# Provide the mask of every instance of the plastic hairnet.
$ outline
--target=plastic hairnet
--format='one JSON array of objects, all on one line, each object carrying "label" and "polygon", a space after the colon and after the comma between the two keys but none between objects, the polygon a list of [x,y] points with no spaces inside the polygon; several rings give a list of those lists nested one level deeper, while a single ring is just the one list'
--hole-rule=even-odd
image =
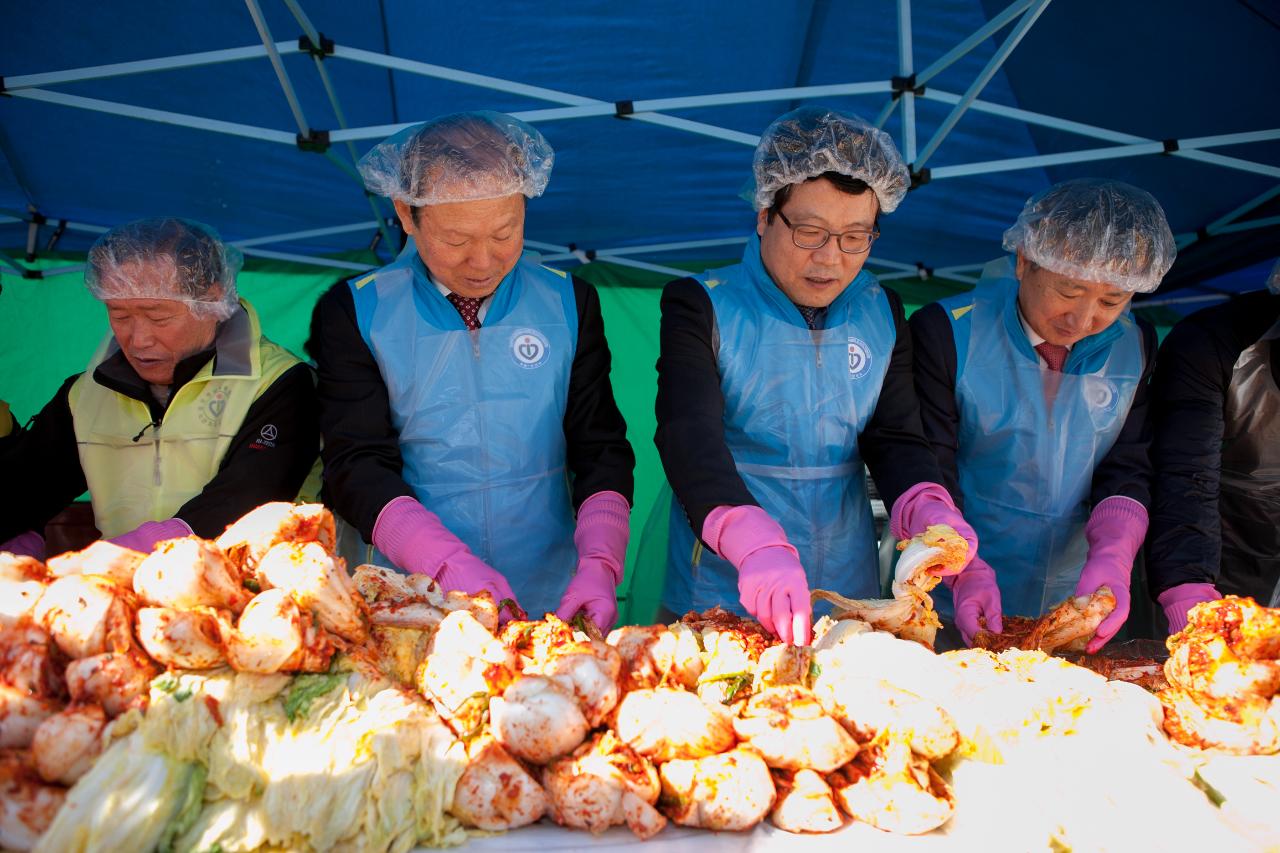
[{"label": "plastic hairnet", "polygon": [[215,229],[197,222],[174,218],[155,218],[135,221],[117,227],[100,236],[89,251],[85,279],[90,292],[100,300],[139,298],[181,301],[187,304],[193,315],[203,318],[212,317],[220,321],[229,318],[238,306],[236,277],[244,261],[240,251],[222,242]]},{"label": "plastic hairnet", "polygon": [[756,211],[770,207],[778,190],[788,185],[803,182],[829,172],[836,172],[866,182],[876,194],[882,211],[888,213],[896,209],[910,187],[910,175],[890,136],[854,114],[815,106],[804,106],[785,114],[774,121],[765,131],[755,151],[753,166],[755,186],[753,203]]},{"label": "plastic hairnet", "polygon": [[496,111],[478,111],[444,116],[403,130],[373,148],[362,157],[357,167],[369,191],[415,206],[498,198],[520,193],[530,198],[540,196],[546,188],[554,161],[554,151],[537,129],[526,123]]},{"label": "plastic hairnet", "polygon": [[1280,261],[1279,259],[1273,268],[1267,280],[1267,288],[1274,294],[1280,295]]},{"label": "plastic hairnet", "polygon": [[1038,265],[1070,278],[1105,283],[1134,293],[1155,291],[1175,259],[1177,249],[1162,207],[1152,195],[1136,187],[1116,180],[1080,179],[1057,184],[1029,199],[1014,225],[1005,232],[1002,246],[1009,251],[1018,251]]}]

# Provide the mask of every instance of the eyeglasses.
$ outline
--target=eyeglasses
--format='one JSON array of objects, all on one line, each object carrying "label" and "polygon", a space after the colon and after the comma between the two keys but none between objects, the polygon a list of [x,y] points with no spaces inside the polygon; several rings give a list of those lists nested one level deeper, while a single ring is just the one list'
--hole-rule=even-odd
[{"label": "eyeglasses", "polygon": [[827,229],[812,225],[793,225],[781,211],[777,209],[776,214],[791,231],[793,242],[796,247],[809,250],[815,250],[823,247],[832,236],[837,236],[837,245],[842,252],[850,254],[859,254],[867,252],[879,234],[879,230],[861,231],[851,231],[835,235]]}]

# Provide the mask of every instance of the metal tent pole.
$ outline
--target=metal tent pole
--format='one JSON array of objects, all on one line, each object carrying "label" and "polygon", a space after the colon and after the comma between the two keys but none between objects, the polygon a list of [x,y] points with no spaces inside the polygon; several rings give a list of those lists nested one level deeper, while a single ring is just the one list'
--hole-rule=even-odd
[{"label": "metal tent pole", "polygon": [[15,271],[20,275],[23,275],[29,271],[27,267],[9,258],[6,254],[0,253],[0,263],[10,268]]},{"label": "metal tent pole", "polygon": [[[339,128],[344,130],[349,127],[336,91],[325,67],[323,54],[313,53],[312,58],[317,74],[328,98]],[[392,253],[395,249],[395,242],[386,223],[386,216],[375,196],[364,190],[364,184],[359,175],[353,171],[347,172],[359,185],[375,217],[382,240]],[[323,36],[313,24],[297,0],[283,0],[313,46],[323,51]],[[346,147],[353,168],[358,162],[358,153],[352,141],[346,141]],[[331,158],[331,162],[340,163],[336,158]]]},{"label": "metal tent pole", "polygon": [[[194,67],[226,62],[260,58],[266,55],[266,48],[260,44],[247,47],[226,49],[151,59],[8,77],[4,80],[6,92],[13,93],[18,90],[141,73]],[[274,50],[281,55],[299,52],[298,44],[292,42],[280,42],[273,45]]]},{"label": "metal tent pole", "polygon": [[1249,201],[1210,223],[1207,228],[1212,230],[1235,220],[1280,195],[1280,184]]},{"label": "metal tent pole", "polygon": [[277,260],[284,260],[303,264],[364,272],[374,268],[375,265],[358,263],[326,258],[251,248],[242,250],[245,255]]},{"label": "metal tent pole", "polygon": [[891,98],[885,105],[877,116],[874,121],[874,126],[881,129],[883,128],[885,124],[896,108],[899,102],[899,98]]},{"label": "metal tent pole", "polygon": [[922,86],[939,73],[964,56],[1028,8],[1035,0],[1016,0],[951,50],[916,75],[916,84]]},{"label": "metal tent pole", "polygon": [[[1280,184],[1254,198],[1211,222],[1199,231],[1175,235],[1176,244],[1180,250],[1206,236],[1210,236],[1222,232],[1223,227],[1229,225],[1242,216],[1280,195]],[[1250,220],[1251,227],[1265,227],[1255,224],[1267,220]]]},{"label": "metal tent pole", "polygon": [[[898,0],[897,7],[899,72],[902,78],[910,80],[913,74],[912,35],[910,0]],[[917,154],[916,124],[914,92],[910,86],[900,94],[902,105],[903,156],[909,168],[913,169]]]},{"label": "metal tent pole", "polygon": [[992,78],[1046,8],[1050,0],[1038,0],[1025,12],[984,68],[936,131],[915,162],[915,168],[920,168],[936,152],[937,148],[958,122],[973,101]]},{"label": "metal tent pole", "polygon": [[243,248],[295,240],[302,240],[325,236],[369,230],[377,227],[377,223],[373,221],[344,225],[304,230],[241,240],[231,241],[232,245]]},{"label": "metal tent pole", "polygon": [[[698,248],[706,248],[744,244],[748,239],[744,237],[685,241],[642,245],[594,250],[597,258],[626,256],[636,254],[654,254]],[[578,256],[576,252],[566,251],[558,254],[545,256],[543,260],[552,261],[567,260]]]},{"label": "metal tent pole", "polygon": [[1280,216],[1274,216],[1259,219],[1233,223],[1221,226],[1215,229],[1211,234],[1220,234],[1235,233],[1250,230],[1280,225]]},{"label": "metal tent pole", "polygon": [[296,136],[289,133],[230,122],[203,118],[184,114],[141,107],[32,88],[6,93],[16,97],[121,116],[253,139],[296,146]]},{"label": "metal tent pole", "polygon": [[79,273],[86,269],[87,264],[73,265],[51,268],[40,271],[40,277],[43,279],[64,275]]},{"label": "metal tent pole", "polygon": [[931,177],[940,179],[1066,164],[1153,154],[1181,154],[1201,161],[1280,179],[1280,167],[1257,163],[1198,150],[1204,148],[1280,139],[1280,129],[1165,141],[1144,140],[1136,143],[1052,154],[940,167],[930,170]]},{"label": "metal tent pole", "polygon": [[257,0],[244,0],[260,36],[296,124],[300,138],[310,138],[311,128],[305,117],[279,53],[275,51],[269,28]]}]

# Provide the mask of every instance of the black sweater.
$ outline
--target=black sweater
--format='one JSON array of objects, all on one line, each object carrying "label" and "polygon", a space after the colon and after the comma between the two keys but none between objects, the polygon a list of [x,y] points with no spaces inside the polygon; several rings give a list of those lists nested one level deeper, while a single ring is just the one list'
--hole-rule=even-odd
[{"label": "black sweater", "polygon": [[[1160,349],[1160,361],[1153,382],[1155,436],[1152,451],[1155,474],[1155,490],[1148,541],[1148,580],[1152,596],[1183,583],[1215,583],[1220,572],[1221,546],[1218,499],[1225,402],[1235,363],[1242,352],[1260,339],[1280,315],[1280,297],[1263,291],[1247,294],[1188,316],[1170,332]],[[1273,342],[1270,362],[1276,381],[1280,385],[1280,358]]]}]

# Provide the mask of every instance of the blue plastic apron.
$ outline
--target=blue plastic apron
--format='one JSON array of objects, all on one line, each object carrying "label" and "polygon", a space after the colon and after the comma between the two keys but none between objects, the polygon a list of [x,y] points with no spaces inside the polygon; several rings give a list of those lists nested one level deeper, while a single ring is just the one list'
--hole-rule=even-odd
[{"label": "blue plastic apron", "polygon": [[575,568],[574,524],[567,470],[563,424],[578,321],[572,286],[565,274],[521,260],[495,290],[482,328],[468,332],[457,311],[434,286],[411,243],[395,261],[372,276],[351,282],[360,332],[375,357],[386,385],[404,464],[403,477],[424,507],[431,511],[481,559],[505,575],[522,605],[535,617],[555,608]]},{"label": "blue plastic apron", "polygon": [[[1060,375],[1042,367],[1021,323],[1017,303],[1018,281],[1013,278],[983,278],[973,292],[941,302],[951,320],[957,349],[956,395],[960,417],[958,465],[965,518],[977,532],[980,556],[996,570],[1005,614],[1036,616],[1073,593],[1088,551],[1083,531],[1090,511],[1089,499],[1093,473],[1117,439],[1132,404],[1145,364],[1140,331],[1127,311],[1106,329],[1074,344]],[[950,596],[939,586],[936,598],[940,612],[951,614]]]},{"label": "blue plastic apron", "polygon": [[[697,275],[710,296],[718,332],[717,359],[725,405],[724,437],[746,486],[765,511],[778,521],[799,553],[811,588],[828,588],[850,596],[874,596],[878,587],[876,540],[858,439],[875,409],[897,334],[888,298],[872,274],[862,271],[828,309],[825,329],[810,331],[796,308],[769,277],[761,262],[758,237],[751,237],[741,264]],[[677,500],[672,502],[664,606],[677,613],[719,605],[742,614],[735,570],[729,563],[701,546]]]}]

